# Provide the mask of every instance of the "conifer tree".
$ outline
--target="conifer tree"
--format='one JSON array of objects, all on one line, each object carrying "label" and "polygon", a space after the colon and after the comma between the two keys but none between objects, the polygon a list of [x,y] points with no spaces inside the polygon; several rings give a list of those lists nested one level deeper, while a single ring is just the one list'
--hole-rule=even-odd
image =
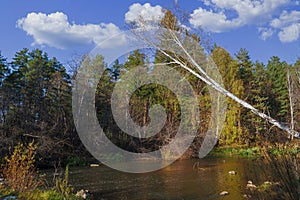
[{"label": "conifer tree", "polygon": [[288,64],[285,62],[281,62],[279,57],[275,56],[273,56],[268,62],[267,66],[267,70],[269,78],[271,81],[271,94],[269,99],[270,109],[272,116],[277,116],[277,118],[284,122],[287,122],[287,115],[289,107],[288,91],[287,80],[287,72]]}]

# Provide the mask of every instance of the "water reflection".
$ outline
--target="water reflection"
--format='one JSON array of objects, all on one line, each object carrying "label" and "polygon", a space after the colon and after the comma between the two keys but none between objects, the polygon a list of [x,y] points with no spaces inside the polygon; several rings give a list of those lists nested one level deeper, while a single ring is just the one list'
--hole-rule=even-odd
[{"label": "water reflection", "polygon": [[[134,200],[164,200],[168,199],[173,200],[185,199],[192,200],[210,199],[239,200],[244,198],[242,196],[245,192],[245,186],[247,179],[245,173],[251,161],[249,160],[228,158],[224,159],[206,158],[207,159],[177,161],[168,167],[158,171],[142,174],[132,174],[119,172],[104,166],[96,167],[73,168],[70,172],[70,183],[77,189],[88,189],[93,193],[94,199],[110,200],[111,199]],[[222,196],[218,195],[223,191],[228,191],[230,195]],[[231,176],[228,172],[233,170],[238,173]],[[197,169],[193,168],[195,162],[199,162],[196,166]]]}]

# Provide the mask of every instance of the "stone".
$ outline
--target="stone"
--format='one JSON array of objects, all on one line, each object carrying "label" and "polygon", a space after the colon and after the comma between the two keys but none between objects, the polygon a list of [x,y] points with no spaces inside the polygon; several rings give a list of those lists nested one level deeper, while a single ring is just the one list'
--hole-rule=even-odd
[{"label": "stone", "polygon": [[265,181],[264,184],[267,185],[273,185],[273,183],[269,181]]},{"label": "stone", "polygon": [[236,175],[238,173],[235,171],[229,171],[228,173],[231,175]]},{"label": "stone", "polygon": [[218,195],[222,196],[229,195],[229,192],[227,191],[223,191]]},{"label": "stone", "polygon": [[97,164],[90,164],[90,167],[99,167],[101,165]]},{"label": "stone", "polygon": [[253,190],[251,189],[256,189],[257,188],[256,184],[255,186],[251,180],[250,179],[247,183],[246,188]]},{"label": "stone", "polygon": [[252,196],[248,194],[244,194],[243,197],[243,198],[248,199],[250,199]]},{"label": "stone", "polygon": [[77,192],[75,196],[83,199],[87,199],[87,198],[90,194],[88,190],[85,190],[81,189],[81,190]]}]

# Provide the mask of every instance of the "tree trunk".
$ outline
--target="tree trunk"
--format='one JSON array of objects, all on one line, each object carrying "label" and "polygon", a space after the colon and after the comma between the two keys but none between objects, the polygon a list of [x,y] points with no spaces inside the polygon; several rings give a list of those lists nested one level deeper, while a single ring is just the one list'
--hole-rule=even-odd
[{"label": "tree trunk", "polygon": [[[206,83],[209,86],[213,88],[224,95],[230,98],[244,107],[248,109],[256,115],[266,120],[270,123],[279,128],[285,131],[292,137],[299,137],[300,133],[283,124],[269,116],[261,112],[250,104],[243,100],[239,98],[235,95],[227,90],[218,83],[211,77],[208,74],[195,60],[192,56],[199,52],[200,45],[197,43],[199,46],[195,46],[196,41],[192,42],[188,41],[186,45],[195,45],[193,46],[183,46],[185,45],[182,41],[186,41],[186,38],[183,39],[179,37],[185,37],[180,34],[169,29],[165,29],[163,34],[157,34],[158,37],[163,36],[157,40],[160,41],[170,42],[163,46],[160,44],[155,44],[155,42],[152,42],[153,40],[147,38],[143,38],[149,45],[157,49],[163,54],[172,60],[176,64],[188,71],[195,76]],[[206,60],[207,64],[211,66],[214,65],[213,61],[210,59]],[[166,49],[172,45],[173,51],[171,54],[169,49]],[[199,73],[198,73],[193,69],[197,69]],[[186,60],[188,63],[187,65]],[[193,68],[189,67],[192,66]]]}]

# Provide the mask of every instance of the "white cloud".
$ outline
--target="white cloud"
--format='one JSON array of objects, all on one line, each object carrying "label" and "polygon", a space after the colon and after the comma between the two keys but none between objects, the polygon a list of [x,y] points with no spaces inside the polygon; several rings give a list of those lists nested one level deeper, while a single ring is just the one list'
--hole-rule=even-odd
[{"label": "white cloud", "polygon": [[266,40],[271,37],[274,33],[273,29],[269,28],[260,28],[258,29],[260,33],[260,38],[265,41]]},{"label": "white cloud", "polygon": [[164,12],[161,6],[152,6],[148,3],[142,5],[138,3],[134,3],[129,7],[129,11],[125,14],[125,22],[133,24],[139,27],[147,26],[161,21],[161,20],[164,16]]},{"label": "white cloud", "polygon": [[275,28],[282,28],[298,22],[300,22],[300,11],[291,11],[289,14],[287,11],[283,11],[279,18],[275,19],[271,21],[270,25]]},{"label": "white cloud", "polygon": [[222,12],[216,13],[212,11],[208,11],[202,8],[197,8],[199,9],[194,10],[191,16],[190,22],[193,26],[197,27],[201,27],[210,31],[215,32],[221,32],[240,26],[240,22],[238,20],[234,20],[232,21],[227,19],[226,15]]},{"label": "white cloud", "polygon": [[292,12],[283,11],[279,18],[277,18],[271,21],[270,26],[279,30],[278,36],[281,42],[285,42],[285,43],[289,42],[293,42],[299,39],[300,35],[300,11],[290,11]]},{"label": "white cloud", "polygon": [[200,7],[193,12],[189,21],[194,27],[201,27],[209,31],[217,33],[227,31],[247,25],[257,25],[261,40],[265,40],[271,37],[277,32],[280,42],[292,42],[297,41],[300,37],[300,11],[296,10],[289,11],[283,11],[277,19],[279,8],[286,6],[298,6],[300,1],[284,0],[202,0],[203,3],[210,8],[210,10],[204,9]]},{"label": "white cloud", "polygon": [[278,34],[278,38],[279,36],[280,41],[287,43],[288,42],[293,42],[298,40],[299,39],[300,31],[300,23],[296,23],[298,24],[293,24],[290,26],[283,28]]},{"label": "white cloud", "polygon": [[[36,13],[32,12],[32,13],[27,14],[27,16],[17,21],[17,27],[22,29],[34,38],[34,42],[33,45],[37,44],[40,45],[47,45],[58,48],[64,49],[73,47],[79,45],[94,44],[98,44],[104,41],[113,35],[119,34],[121,32],[119,28],[115,25],[111,23],[107,24],[102,23],[100,24],[90,24],[80,25],[73,23],[74,24],[69,24],[67,15],[61,12],[51,13],[52,14]],[[110,43],[111,46],[119,45],[125,42],[125,38],[120,37],[120,40],[115,40],[114,43]]]},{"label": "white cloud", "polygon": [[[206,28],[208,30],[214,32],[221,32],[251,24],[258,24],[262,23],[266,20],[270,19],[275,11],[280,7],[289,3],[290,0],[231,0],[202,0],[206,5],[210,5],[213,10],[208,10],[201,8],[196,9],[191,16],[190,22],[193,26]],[[237,14],[237,17],[233,19],[229,19],[229,17],[225,15],[225,11],[229,12],[233,12]]]}]

